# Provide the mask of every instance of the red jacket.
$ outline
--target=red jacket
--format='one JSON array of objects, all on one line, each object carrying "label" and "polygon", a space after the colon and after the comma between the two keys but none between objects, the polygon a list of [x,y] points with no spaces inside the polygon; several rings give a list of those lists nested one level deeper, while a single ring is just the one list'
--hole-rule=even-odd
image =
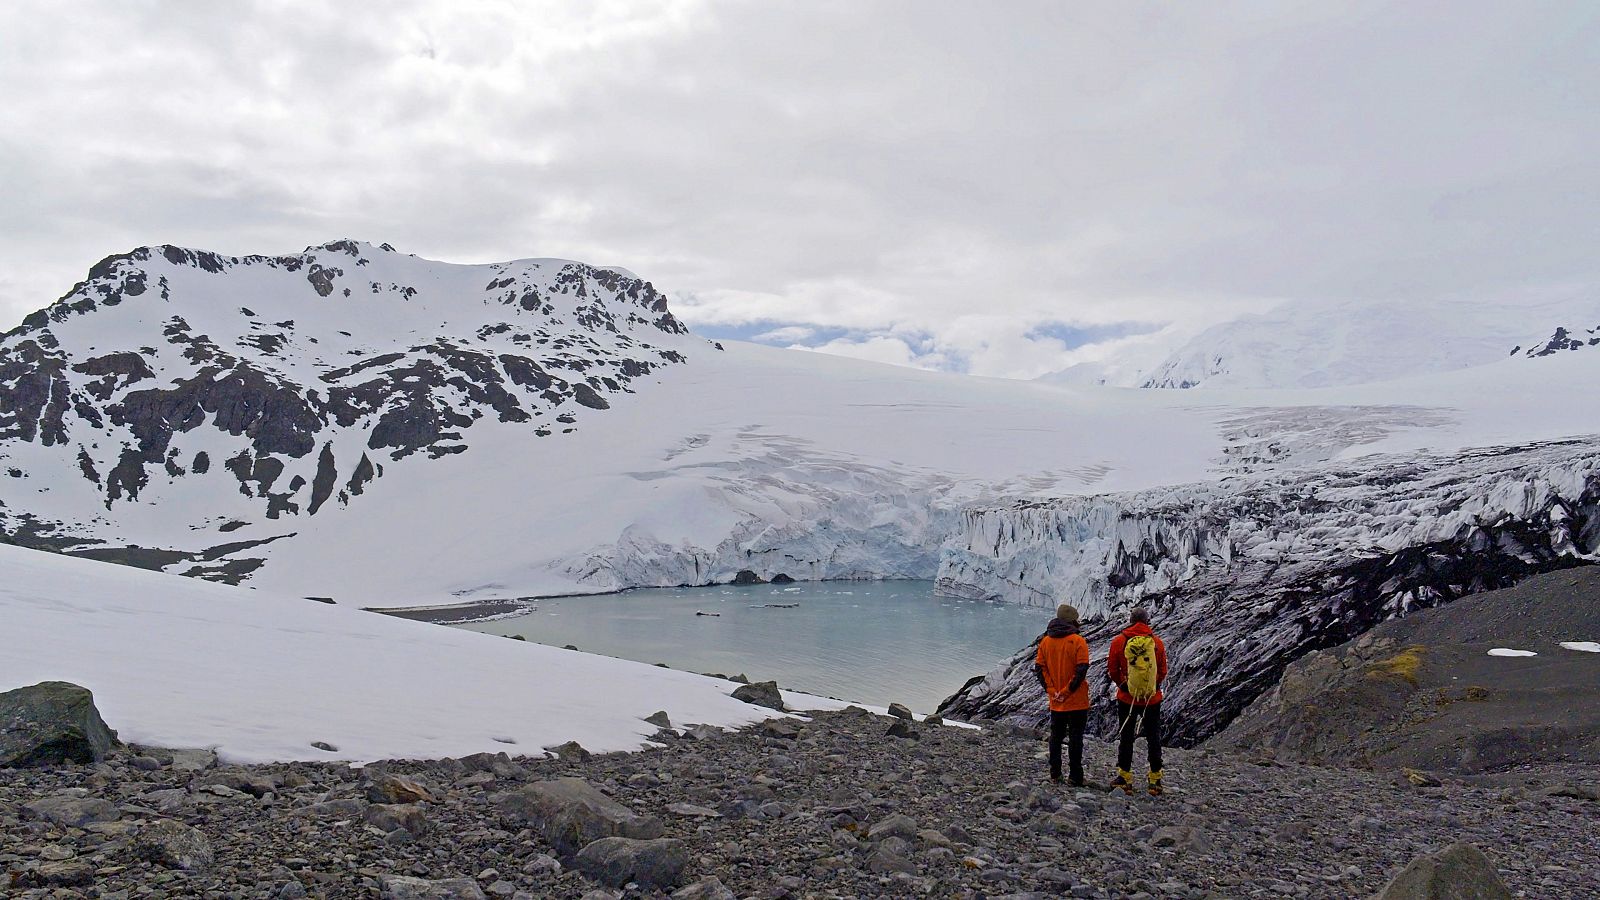
[{"label": "red jacket", "polygon": [[1148,624],[1140,622],[1131,624],[1112,640],[1108,655],[1108,673],[1112,682],[1118,685],[1118,702],[1133,704],[1134,700],[1124,687],[1127,679],[1125,645],[1129,637],[1140,635],[1149,635],[1154,638],[1157,666],[1157,690],[1148,702],[1152,704],[1161,702],[1163,695],[1161,689],[1169,672],[1164,642],[1153,634],[1152,630]]}]

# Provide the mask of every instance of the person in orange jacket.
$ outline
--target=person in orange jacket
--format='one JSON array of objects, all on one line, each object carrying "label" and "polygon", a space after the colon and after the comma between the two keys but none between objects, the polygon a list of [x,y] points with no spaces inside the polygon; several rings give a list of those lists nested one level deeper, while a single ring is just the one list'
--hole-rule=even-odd
[{"label": "person in orange jacket", "polygon": [[1038,644],[1034,670],[1047,695],[1049,704],[1051,725],[1049,745],[1050,775],[1052,782],[1062,782],[1062,742],[1069,737],[1070,785],[1084,786],[1083,753],[1083,738],[1086,728],[1090,701],[1087,678],[1090,667],[1090,656],[1087,642],[1079,633],[1079,613],[1072,605],[1061,604]]},{"label": "person in orange jacket", "polygon": [[1142,607],[1129,610],[1130,624],[1112,641],[1107,662],[1110,680],[1118,686],[1117,698],[1119,733],[1117,773],[1111,787],[1133,793],[1132,757],[1134,744],[1141,731],[1146,738],[1149,768],[1147,777],[1149,794],[1159,796],[1162,792],[1161,714],[1162,688],[1169,671],[1164,643],[1150,628],[1148,610]]}]

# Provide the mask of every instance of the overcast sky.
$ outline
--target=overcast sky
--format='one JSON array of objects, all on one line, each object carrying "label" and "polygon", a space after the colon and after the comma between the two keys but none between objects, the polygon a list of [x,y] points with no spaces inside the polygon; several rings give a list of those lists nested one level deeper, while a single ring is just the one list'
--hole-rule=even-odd
[{"label": "overcast sky", "polygon": [[386,4],[12,0],[0,5],[0,330],[65,292],[101,256],[166,242],[233,253],[282,253],[344,236],[389,243],[420,256],[468,263],[552,255],[625,266],[656,282],[696,331],[981,374],[1032,377],[1169,326],[1184,329],[1281,302],[1517,296],[1600,285],[1600,4],[1494,3],[793,3],[400,2]]}]

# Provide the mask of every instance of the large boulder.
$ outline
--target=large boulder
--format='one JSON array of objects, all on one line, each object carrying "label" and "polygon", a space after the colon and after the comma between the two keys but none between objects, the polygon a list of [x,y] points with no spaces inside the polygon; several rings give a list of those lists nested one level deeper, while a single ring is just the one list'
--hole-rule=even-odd
[{"label": "large boulder", "polygon": [[58,795],[40,799],[24,805],[22,809],[24,817],[42,820],[63,827],[82,827],[95,823],[117,821],[121,814],[117,806],[106,800],[95,797],[81,797],[69,795]]},{"label": "large boulder", "polygon": [[1485,854],[1472,844],[1458,842],[1437,853],[1420,857],[1412,861],[1376,896],[1374,900],[1512,900],[1513,895],[1500,878],[1492,863]]},{"label": "large boulder", "polygon": [[723,884],[716,876],[708,875],[695,882],[677,890],[671,896],[673,900],[738,900],[737,895]]},{"label": "large boulder", "polygon": [[581,779],[565,777],[534,783],[500,796],[497,801],[502,817],[511,824],[528,826],[538,831],[560,852],[570,854],[599,839],[613,837],[647,840],[660,837],[664,827],[658,819],[638,815]]},{"label": "large boulder", "polygon": [[203,833],[197,829],[173,820],[160,820],[140,828],[133,839],[133,850],[139,858],[184,871],[199,871],[210,867],[214,861],[214,852],[209,841]]},{"label": "large boulder", "polygon": [[115,732],[105,724],[94,704],[92,694],[87,688],[64,682],[44,682],[0,694],[0,767],[42,766],[63,763],[91,763],[101,761],[117,743]]},{"label": "large boulder", "polygon": [[[91,864],[79,859],[43,862],[31,870],[24,870],[14,876],[13,887],[31,887],[38,888],[55,887],[59,888],[88,886],[94,882],[95,869]],[[70,893],[66,896],[85,896],[80,893]],[[63,896],[59,891],[53,896]]]},{"label": "large boulder", "polygon": [[420,835],[428,830],[428,819],[420,804],[373,804],[364,811],[365,822],[385,832],[392,832],[397,829],[403,829],[413,835]]},{"label": "large boulder", "polygon": [[643,888],[672,888],[680,883],[689,859],[683,841],[671,838],[640,840],[621,837],[610,837],[594,841],[585,846],[576,856],[576,867],[585,875],[604,884],[618,888],[633,881]]},{"label": "large boulder", "polygon": [[363,786],[368,800],[373,803],[386,804],[408,804],[420,802],[436,802],[434,795],[426,786],[416,781],[400,776],[382,772],[373,772],[366,775]]},{"label": "large boulder", "polygon": [[779,688],[774,680],[743,685],[732,692],[732,697],[745,702],[779,711],[786,711]]},{"label": "large boulder", "polygon": [[473,879],[463,877],[450,879],[430,880],[406,876],[387,875],[381,879],[382,900],[486,900],[486,896]]}]

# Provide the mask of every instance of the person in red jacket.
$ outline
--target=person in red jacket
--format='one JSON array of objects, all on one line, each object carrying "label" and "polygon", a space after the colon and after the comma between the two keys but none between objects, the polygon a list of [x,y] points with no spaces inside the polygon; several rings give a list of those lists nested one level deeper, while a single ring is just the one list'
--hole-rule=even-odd
[{"label": "person in red jacket", "polygon": [[1061,603],[1038,644],[1034,670],[1048,697],[1051,727],[1049,745],[1050,775],[1052,782],[1062,782],[1061,756],[1063,739],[1069,738],[1069,783],[1073,786],[1084,786],[1083,753],[1083,738],[1086,728],[1090,701],[1087,677],[1090,667],[1090,655],[1087,642],[1079,633],[1079,613],[1070,605]]},{"label": "person in red jacket", "polygon": [[1162,792],[1161,715],[1162,689],[1169,670],[1164,642],[1150,628],[1148,611],[1141,607],[1130,610],[1130,624],[1113,640],[1108,655],[1108,675],[1118,687],[1117,700],[1119,728],[1119,745],[1116,777],[1111,785],[1131,794],[1133,790],[1132,756],[1134,744],[1141,731],[1146,738],[1149,768],[1147,777],[1149,794],[1159,796]]}]

